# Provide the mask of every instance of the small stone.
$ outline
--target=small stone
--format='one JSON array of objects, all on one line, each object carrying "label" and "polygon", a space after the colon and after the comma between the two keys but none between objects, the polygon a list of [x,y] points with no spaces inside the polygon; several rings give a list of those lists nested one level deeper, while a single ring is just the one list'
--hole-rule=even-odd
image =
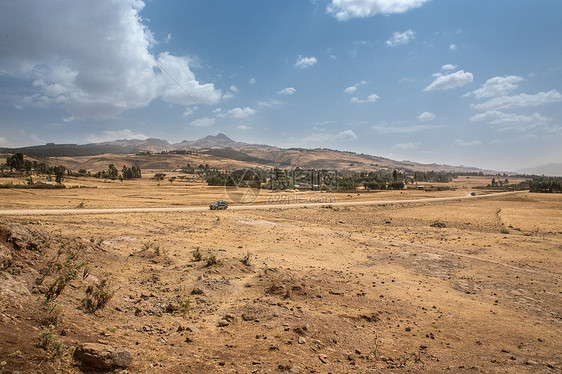
[{"label": "small stone", "polygon": [[328,356],[324,354],[321,354],[318,356],[320,361],[325,364],[327,364],[328,360]]},{"label": "small stone", "polygon": [[225,319],[221,319],[218,323],[219,328],[220,327],[224,327],[229,325],[229,321]]},{"label": "small stone", "polygon": [[302,336],[299,336],[298,340],[298,344],[305,344],[306,342],[306,338]]}]

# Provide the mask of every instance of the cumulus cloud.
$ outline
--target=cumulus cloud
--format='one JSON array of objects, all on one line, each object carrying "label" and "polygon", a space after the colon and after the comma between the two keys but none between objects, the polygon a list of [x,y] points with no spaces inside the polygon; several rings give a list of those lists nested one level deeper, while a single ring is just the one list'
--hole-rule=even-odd
[{"label": "cumulus cloud", "polygon": [[344,140],[357,140],[358,138],[356,134],[351,130],[346,130],[339,132],[335,137],[335,139]]},{"label": "cumulus cloud", "polygon": [[415,39],[415,32],[412,30],[405,30],[407,31],[401,33],[397,32],[394,32],[391,38],[384,43],[388,46],[394,46],[403,45],[408,43],[412,40]]},{"label": "cumulus cloud", "polygon": [[356,92],[359,87],[367,84],[367,82],[366,81],[362,81],[352,86],[348,87],[344,90],[344,93],[351,94]]},{"label": "cumulus cloud", "polygon": [[350,101],[353,103],[363,103],[374,102],[380,98],[379,96],[375,94],[371,94],[365,99],[361,99],[357,97],[352,97]]},{"label": "cumulus cloud", "polygon": [[190,123],[190,126],[197,127],[207,127],[212,125],[216,122],[215,121],[213,118],[206,117],[202,118],[196,119]]},{"label": "cumulus cloud", "polygon": [[238,107],[233,109],[232,109],[227,112],[228,115],[235,118],[245,118],[255,114],[255,110],[249,107],[240,108]]},{"label": "cumulus cloud", "polygon": [[481,141],[476,140],[470,141],[465,141],[460,139],[456,139],[452,144],[454,146],[470,147],[474,147],[482,144]]},{"label": "cumulus cloud", "polygon": [[339,21],[345,21],[354,18],[359,18],[370,17],[379,14],[403,13],[411,9],[419,7],[428,0],[332,0],[331,4],[327,7],[327,11],[335,16]]},{"label": "cumulus cloud", "polygon": [[249,130],[252,128],[246,125],[240,125],[236,127],[238,128],[236,129],[243,130]]},{"label": "cumulus cloud", "polygon": [[472,73],[459,70],[457,72],[445,75],[440,75],[428,86],[423,91],[441,90],[445,90],[454,88],[462,86],[469,83],[473,81],[473,77]]},{"label": "cumulus cloud", "polygon": [[239,90],[236,86],[232,85],[230,87],[230,91],[235,92],[239,92]]},{"label": "cumulus cloud", "polygon": [[[161,95],[164,100],[171,103],[183,105],[193,105],[193,99],[200,103],[209,104],[215,104],[221,99],[221,92],[215,89],[213,83],[201,84],[195,79],[195,76],[189,67],[190,59],[187,57],[174,56],[165,51],[158,56],[158,63],[166,69],[166,71],[175,79],[171,79],[167,74],[160,75],[155,77],[163,79],[163,90]],[[176,82],[176,81],[182,86],[180,87]]]},{"label": "cumulus cloud", "polygon": [[468,96],[473,95],[477,98],[488,98],[493,97],[504,96],[514,90],[518,88],[518,83],[524,80],[521,76],[510,76],[502,77],[498,76],[487,80],[480,88],[463,96]]},{"label": "cumulus cloud", "polygon": [[453,70],[457,68],[457,65],[450,64],[446,64],[442,66],[441,69],[442,70],[444,71]]},{"label": "cumulus cloud", "polygon": [[421,146],[421,142],[410,142],[406,143],[400,143],[396,144],[393,146],[392,147],[393,150],[412,150],[417,149]]},{"label": "cumulus cloud", "polygon": [[277,94],[284,95],[292,95],[296,93],[296,89],[292,87],[288,87],[281,90],[277,91]]},{"label": "cumulus cloud", "polygon": [[452,50],[457,50],[458,48],[456,44],[450,44],[449,49]]},{"label": "cumulus cloud", "polygon": [[429,112],[424,112],[419,115],[418,115],[417,119],[422,122],[425,122],[434,120],[436,117],[437,116],[433,113]]},{"label": "cumulus cloud", "polygon": [[556,90],[554,89],[548,92],[540,92],[534,95],[524,94],[513,96],[504,96],[496,97],[482,103],[476,104],[472,104],[472,107],[479,110],[483,110],[487,111],[492,110],[509,109],[529,107],[539,106],[558,102],[562,101],[562,95]]},{"label": "cumulus cloud", "polygon": [[174,56],[165,52],[156,57],[148,51],[155,41],[151,31],[144,25],[139,13],[144,6],[141,0],[99,0],[94,2],[83,0],[61,0],[54,3],[40,0],[29,0],[24,2],[0,2],[0,32],[4,41],[0,44],[0,69],[5,74],[14,78],[34,82],[29,90],[34,92],[23,99],[22,104],[45,107],[60,106],[76,118],[110,118],[126,110],[147,106],[154,99],[160,97],[168,102],[185,105],[194,103],[178,85],[162,71],[160,65],[167,71],[195,98],[205,103],[217,103],[222,93],[211,84],[200,84],[190,69],[188,57]]},{"label": "cumulus cloud", "polygon": [[250,78],[249,82],[252,86],[253,85],[256,83],[256,79],[254,78]]},{"label": "cumulus cloud", "polygon": [[91,134],[88,138],[87,136],[87,141],[94,143],[111,141],[119,139],[127,139],[132,140],[130,139],[145,140],[149,138],[145,134],[136,133],[129,129],[122,129],[124,130],[108,131],[102,131],[101,135],[97,135]]},{"label": "cumulus cloud", "polygon": [[316,64],[318,60],[314,57],[304,57],[301,55],[299,55],[295,64],[296,67],[303,69],[308,68]]}]

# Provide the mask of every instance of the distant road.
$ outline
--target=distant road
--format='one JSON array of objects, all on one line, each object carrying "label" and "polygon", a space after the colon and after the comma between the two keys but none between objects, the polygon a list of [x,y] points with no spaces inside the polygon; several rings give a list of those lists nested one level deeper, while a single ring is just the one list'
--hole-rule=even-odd
[{"label": "distant road", "polygon": [[[227,210],[285,209],[290,208],[315,207],[319,207],[328,205],[335,206],[380,205],[409,204],[446,201],[464,200],[496,197],[522,193],[526,193],[529,191],[515,191],[513,192],[504,192],[473,196],[469,194],[465,194],[461,196],[404,200],[387,200],[367,201],[345,202],[332,202],[297,203],[289,204],[285,203],[258,205],[259,204],[232,205]],[[88,208],[74,209],[26,209],[0,210],[0,215],[34,216],[37,215],[63,215],[86,214],[104,214],[127,213],[178,212],[186,212],[209,211],[209,206],[196,207],[157,207],[135,208],[106,208],[92,209]]]}]

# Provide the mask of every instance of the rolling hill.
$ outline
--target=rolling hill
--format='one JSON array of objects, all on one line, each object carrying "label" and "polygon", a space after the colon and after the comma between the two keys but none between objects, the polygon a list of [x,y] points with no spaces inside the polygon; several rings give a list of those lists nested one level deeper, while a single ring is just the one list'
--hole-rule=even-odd
[{"label": "rolling hill", "polygon": [[[477,172],[481,169],[462,166],[454,166],[438,164],[424,164],[407,161],[397,161],[381,157],[322,148],[318,149],[292,148],[286,149],[265,145],[236,142],[222,133],[215,136],[210,135],[201,139],[171,144],[165,140],[151,138],[144,140],[117,140],[108,142],[84,144],[50,144],[17,148],[1,148],[0,153],[9,154],[17,152],[42,160],[48,164],[59,163],[73,169],[81,168],[94,170],[106,168],[108,163],[119,165],[136,165],[144,169],[173,169],[189,163],[195,165],[202,163],[221,168],[239,167],[243,165],[260,167],[305,168],[360,171],[370,171],[384,169],[407,169],[419,171]],[[184,154],[180,151],[192,151],[192,154]]]}]

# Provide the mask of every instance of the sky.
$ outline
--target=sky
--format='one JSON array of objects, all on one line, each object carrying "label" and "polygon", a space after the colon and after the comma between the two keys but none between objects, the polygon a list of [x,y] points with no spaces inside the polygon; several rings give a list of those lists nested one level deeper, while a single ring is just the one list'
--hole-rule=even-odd
[{"label": "sky", "polygon": [[123,139],[163,138],[173,143],[224,133],[237,141],[285,147],[328,148],[412,161],[470,166],[505,171],[562,161],[562,2],[558,0],[212,0],[4,0],[0,2],[0,146],[14,147],[49,143],[87,143]]}]

